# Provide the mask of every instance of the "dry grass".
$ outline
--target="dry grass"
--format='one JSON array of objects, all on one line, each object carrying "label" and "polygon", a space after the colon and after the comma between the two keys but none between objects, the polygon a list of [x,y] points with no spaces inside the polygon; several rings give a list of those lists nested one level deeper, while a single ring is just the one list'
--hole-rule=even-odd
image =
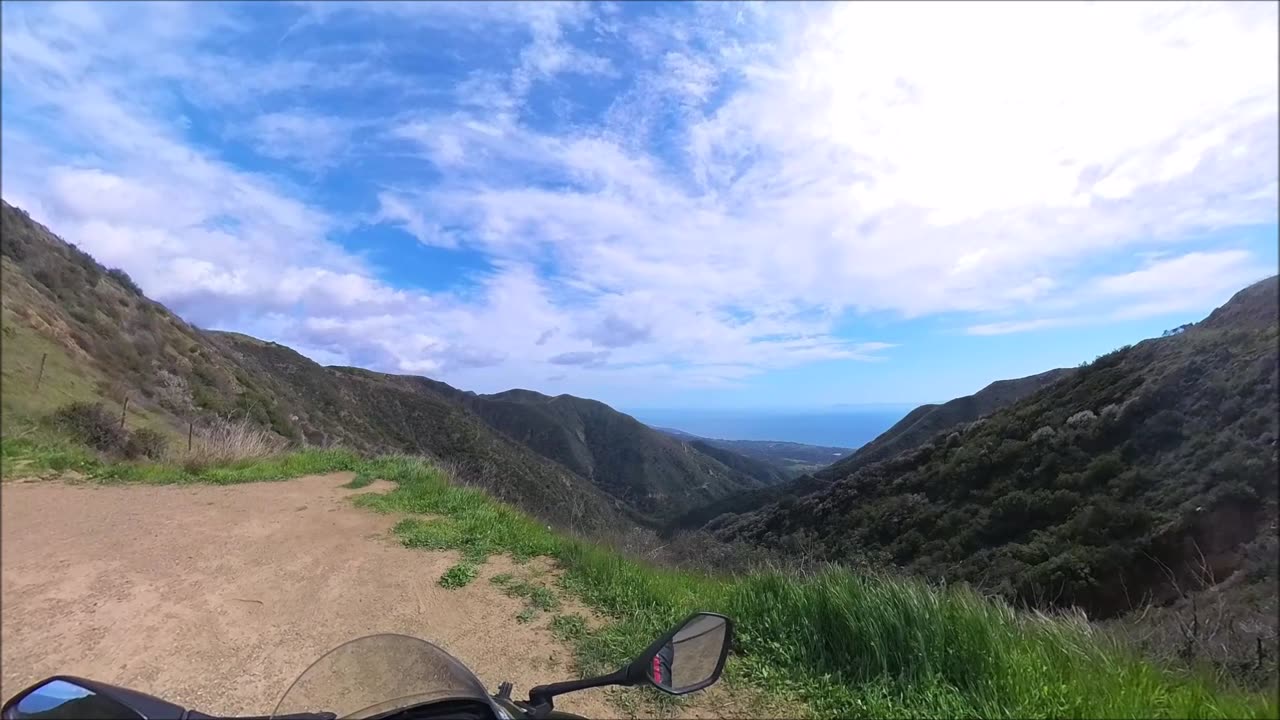
[{"label": "dry grass", "polygon": [[196,429],[193,434],[190,450],[182,446],[175,450],[173,459],[189,469],[250,459],[269,457],[283,452],[288,444],[286,440],[270,431],[245,421],[214,421]]}]

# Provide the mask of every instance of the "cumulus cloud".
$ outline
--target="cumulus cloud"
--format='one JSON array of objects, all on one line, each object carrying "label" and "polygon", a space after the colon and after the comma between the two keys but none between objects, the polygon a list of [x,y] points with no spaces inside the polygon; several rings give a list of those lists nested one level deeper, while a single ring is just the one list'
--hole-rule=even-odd
[{"label": "cumulus cloud", "polygon": [[[327,3],[274,6],[57,4],[3,6],[4,195],[195,322],[265,334],[329,360],[433,375],[483,390],[545,381],[554,366],[600,382],[708,386],[740,382],[762,372],[825,360],[874,361],[892,357],[893,345],[870,337],[860,318],[951,315],[969,335],[1003,334],[1207,308],[1267,269],[1244,248],[1212,246],[1207,233],[1277,221],[1277,12],[1274,4],[934,4],[775,4]],[[372,227],[398,227],[433,253],[430,260],[391,261],[359,233]]]}]

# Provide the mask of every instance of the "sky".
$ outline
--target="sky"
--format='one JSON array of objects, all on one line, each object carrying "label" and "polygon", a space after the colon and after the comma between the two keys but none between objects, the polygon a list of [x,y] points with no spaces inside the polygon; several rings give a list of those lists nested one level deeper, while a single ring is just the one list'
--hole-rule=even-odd
[{"label": "sky", "polygon": [[974,392],[991,381],[1072,365],[1202,316],[1246,285],[1277,271],[1278,4],[1048,3],[219,3],[21,3],[2,5],[2,195],[201,328],[235,330],[285,344],[320,362],[423,375],[483,393],[516,387],[593,397],[621,407],[782,408],[937,401]]}]

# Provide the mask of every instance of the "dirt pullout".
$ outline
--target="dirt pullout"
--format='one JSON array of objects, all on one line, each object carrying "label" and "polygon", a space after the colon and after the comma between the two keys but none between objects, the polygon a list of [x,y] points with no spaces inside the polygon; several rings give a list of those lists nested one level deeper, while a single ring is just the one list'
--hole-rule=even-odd
[{"label": "dirt pullout", "polygon": [[[52,481],[0,484],[0,568],[0,655],[5,699],[42,677],[63,672],[132,687],[211,714],[269,714],[289,684],[319,655],[347,640],[377,632],[403,633],[432,641],[461,659],[493,690],[501,680],[511,680],[518,695],[536,684],[574,677],[571,651],[551,636],[544,622],[521,624],[513,620],[524,604],[499,592],[487,579],[506,564],[488,562],[477,580],[463,589],[447,590],[436,585],[441,573],[459,559],[456,554],[402,548],[388,533],[396,518],[355,508],[347,499],[352,493],[384,490],[389,484],[353,491],[340,488],[352,476],[340,473],[281,482],[232,486],[75,486]],[[595,718],[619,715],[599,691],[563,697],[556,707]]]}]

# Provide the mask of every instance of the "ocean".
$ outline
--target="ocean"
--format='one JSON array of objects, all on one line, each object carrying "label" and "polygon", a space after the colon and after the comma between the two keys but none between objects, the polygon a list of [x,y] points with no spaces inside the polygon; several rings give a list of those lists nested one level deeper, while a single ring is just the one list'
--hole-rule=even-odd
[{"label": "ocean", "polygon": [[881,434],[909,412],[913,406],[801,411],[797,410],[657,409],[622,410],[648,425],[676,429],[707,438],[734,440],[771,440],[856,449]]}]

